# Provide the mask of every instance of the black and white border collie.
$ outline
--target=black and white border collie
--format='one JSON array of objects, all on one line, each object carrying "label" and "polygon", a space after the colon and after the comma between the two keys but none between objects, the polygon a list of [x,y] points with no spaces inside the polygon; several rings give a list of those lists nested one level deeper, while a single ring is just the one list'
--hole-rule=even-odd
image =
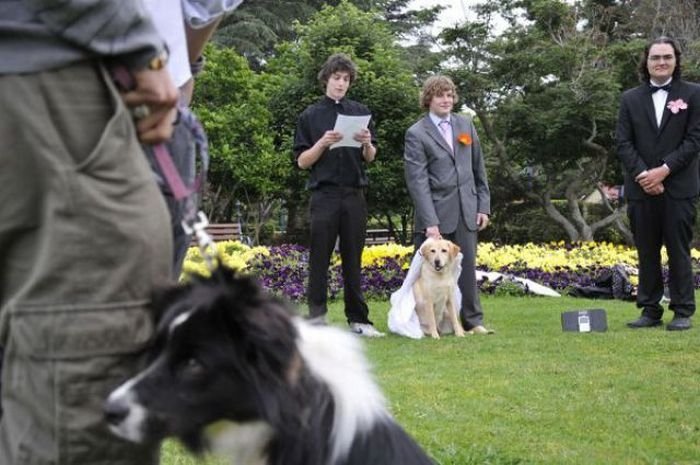
[{"label": "black and white border collie", "polygon": [[286,304],[262,291],[252,278],[236,276],[231,270],[219,267],[212,277],[169,289],[154,299],[153,307],[163,315],[158,328],[152,363],[142,372],[113,391],[105,404],[106,418],[114,434],[135,442],[158,441],[166,437],[177,437],[193,452],[209,451],[227,456],[237,465],[428,465],[433,463],[389,414],[382,394],[372,378],[358,337],[346,331],[328,326],[312,325],[295,316]]}]

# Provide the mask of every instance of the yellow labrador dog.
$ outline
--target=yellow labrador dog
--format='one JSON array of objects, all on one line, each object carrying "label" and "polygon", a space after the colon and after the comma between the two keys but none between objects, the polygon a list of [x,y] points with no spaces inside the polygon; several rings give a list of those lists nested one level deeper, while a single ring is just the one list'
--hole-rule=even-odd
[{"label": "yellow labrador dog", "polygon": [[454,269],[460,249],[457,245],[448,240],[428,238],[421,246],[420,250],[423,260],[420,270],[420,275],[413,285],[413,291],[416,303],[416,313],[421,324],[421,328],[425,334],[439,340],[441,334],[453,333],[457,336],[463,337],[465,333],[459,319],[454,300],[455,284]]}]

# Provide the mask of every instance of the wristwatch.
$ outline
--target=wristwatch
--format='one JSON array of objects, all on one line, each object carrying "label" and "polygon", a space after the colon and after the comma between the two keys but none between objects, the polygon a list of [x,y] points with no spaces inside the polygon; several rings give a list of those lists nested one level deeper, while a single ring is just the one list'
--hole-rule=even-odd
[{"label": "wristwatch", "polygon": [[169,54],[166,48],[163,48],[157,55],[149,60],[148,65],[148,69],[155,71],[163,69],[167,65]]}]

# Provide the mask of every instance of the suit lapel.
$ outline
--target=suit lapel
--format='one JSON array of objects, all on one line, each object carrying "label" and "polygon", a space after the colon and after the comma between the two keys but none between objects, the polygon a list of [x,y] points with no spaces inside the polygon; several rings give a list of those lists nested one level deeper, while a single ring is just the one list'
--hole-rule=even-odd
[{"label": "suit lapel", "polygon": [[458,139],[459,134],[465,133],[469,132],[468,128],[462,123],[464,123],[463,119],[456,117],[453,113],[452,118],[453,137],[454,153],[455,157],[459,156],[462,151],[466,150],[466,146],[463,145]]},{"label": "suit lapel", "polygon": [[[429,115],[426,115],[423,120],[423,126],[427,134],[435,140],[440,147],[447,151],[450,155],[454,157],[454,154],[452,150],[449,146],[447,142],[431,119]],[[453,137],[454,135],[454,126],[453,128]]]},{"label": "suit lapel", "polygon": [[664,109],[662,116],[662,120],[660,126],[659,126],[657,135],[661,133],[668,122],[672,114],[671,113],[667,106],[670,101],[676,100],[680,98],[681,88],[681,82],[675,82],[672,87],[667,97]]},{"label": "suit lapel", "polygon": [[642,102],[644,110],[648,117],[652,128],[656,128],[658,133],[659,127],[657,123],[652,95],[649,90],[648,85],[641,85],[640,88],[640,98]]}]

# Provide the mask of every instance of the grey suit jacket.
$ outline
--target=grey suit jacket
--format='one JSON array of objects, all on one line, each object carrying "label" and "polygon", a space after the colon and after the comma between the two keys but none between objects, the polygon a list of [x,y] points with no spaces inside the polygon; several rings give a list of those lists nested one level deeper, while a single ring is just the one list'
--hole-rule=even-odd
[{"label": "grey suit jacket", "polygon": [[[424,231],[428,226],[438,225],[441,233],[453,233],[456,229],[461,217],[469,230],[477,230],[476,213],[490,214],[490,194],[480,145],[476,131],[471,119],[455,114],[451,114],[454,154],[436,126],[427,114],[407,130],[405,137],[404,166],[406,183],[415,207],[415,231]],[[471,139],[471,144],[464,144],[458,140],[461,134],[467,134]]]}]

